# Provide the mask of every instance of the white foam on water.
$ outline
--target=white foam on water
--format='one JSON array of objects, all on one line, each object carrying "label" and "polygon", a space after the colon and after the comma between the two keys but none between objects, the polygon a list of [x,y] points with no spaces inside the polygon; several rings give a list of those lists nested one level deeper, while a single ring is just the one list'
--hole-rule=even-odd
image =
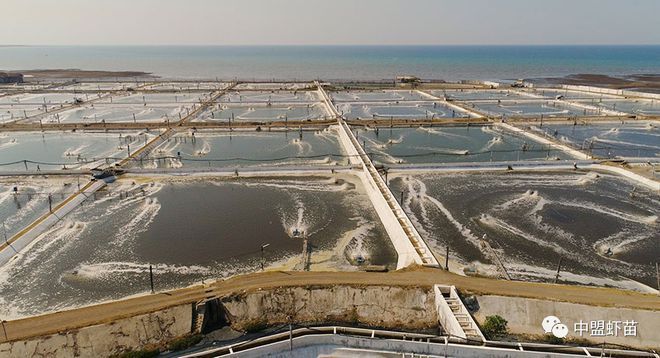
[{"label": "white foam on water", "polygon": [[374,139],[364,136],[359,139],[369,143],[365,149],[367,152],[371,152],[377,155],[377,161],[383,161],[389,163],[403,163],[405,160],[393,156],[383,150],[389,146]]},{"label": "white foam on water", "polygon": [[468,241],[476,247],[479,247],[479,239],[472,233],[470,229],[466,227],[453,217],[451,213],[440,201],[433,197],[427,194],[427,188],[425,184],[420,180],[410,178],[410,180],[415,180],[415,185],[419,188],[415,195],[424,200],[430,203],[437,208]]},{"label": "white foam on water", "polygon": [[[36,213],[37,207],[44,203],[47,199],[40,195],[32,194],[32,199],[25,204],[10,217],[6,218],[4,222],[6,226],[10,227],[17,224],[31,214],[44,214],[40,212]],[[45,189],[44,188],[30,187],[24,185],[20,185],[21,188],[29,188],[33,192],[37,192]],[[8,196],[5,192],[5,196],[2,201],[4,202],[6,200],[13,197],[13,192],[9,191]]]},{"label": "white foam on water", "polygon": [[157,156],[162,156],[171,155],[180,144],[180,143],[176,141],[172,138],[170,138],[170,139],[164,142],[160,145],[155,148],[152,153],[153,153]]},{"label": "white foam on water", "polygon": [[312,147],[311,144],[305,141],[298,138],[294,138],[288,143],[291,145],[295,146],[297,150],[297,154],[298,156],[302,156],[312,151]]},{"label": "white foam on water", "polygon": [[619,131],[619,128],[615,128],[617,127],[613,128],[612,128],[604,133],[603,135],[611,135],[615,136],[618,135]]},{"label": "white foam on water", "polygon": [[76,157],[81,156],[84,152],[89,146],[88,144],[82,144],[77,147],[73,148],[74,147],[70,147],[65,150],[62,155],[64,158],[69,157]]},{"label": "white foam on water", "polygon": [[336,143],[338,142],[337,138],[338,134],[337,129],[334,127],[327,127],[322,130],[318,130],[314,132],[314,135],[319,138],[326,140],[332,143]]},{"label": "white foam on water", "polygon": [[[142,275],[149,272],[150,264],[146,263],[112,261],[114,262],[88,263],[84,263],[80,264],[69,274],[73,274],[79,277],[90,279],[105,279],[111,276],[117,275],[122,276],[128,274]],[[186,275],[197,274],[208,275],[213,271],[210,268],[197,265],[186,266],[165,264],[152,264],[154,273],[157,274],[175,274]]]},{"label": "white foam on water", "polygon": [[518,207],[522,205],[534,205],[528,212],[525,217],[532,221],[535,227],[542,231],[555,237],[560,237],[569,241],[573,239],[573,235],[559,228],[543,223],[543,217],[537,214],[547,205],[553,202],[540,195],[538,191],[532,190],[527,190],[526,192],[510,200],[496,206],[492,209],[498,212],[502,212],[512,208]]},{"label": "white foam on water", "polygon": [[650,131],[654,130],[655,128],[640,129],[634,130],[636,129],[626,129],[624,128],[621,132],[628,134],[636,135],[646,137],[660,137],[660,134],[656,133],[651,133]]},{"label": "white foam on water", "polygon": [[[238,185],[243,185],[247,187],[268,187],[287,190],[311,191],[338,192],[345,191],[350,189],[350,183],[345,182],[341,185],[335,185],[333,179],[331,184],[317,181],[304,181],[292,180],[288,181],[264,180],[257,182],[251,182],[231,183]],[[216,182],[215,185],[223,185],[223,182]]]},{"label": "white foam on water", "polygon": [[[562,270],[560,273],[560,281],[566,281],[573,282],[585,285],[594,285],[604,287],[616,287],[629,290],[639,291],[647,293],[657,293],[658,291],[650,287],[636,281],[619,276],[620,281],[609,277],[595,277],[591,275],[586,275],[578,274]],[[555,270],[541,267],[528,265],[520,263],[507,263],[507,270],[511,275],[533,277],[549,280],[555,278],[556,274]]]},{"label": "white foam on water", "polygon": [[194,152],[194,155],[197,156],[203,156],[207,155],[210,151],[211,147],[211,145],[208,141],[204,140],[202,146],[202,148]]},{"label": "white foam on water", "polygon": [[400,144],[402,143],[404,139],[404,135],[402,133],[400,136],[395,139],[388,139],[386,143],[385,144],[389,146],[395,145],[396,144]]},{"label": "white foam on water", "polygon": [[539,195],[538,191],[534,190],[527,190],[526,192],[520,195],[513,199],[500,204],[495,206],[493,209],[499,211],[504,211],[514,206],[517,206],[522,203],[541,202],[543,198]]},{"label": "white foam on water", "polygon": [[182,161],[177,158],[167,158],[166,161],[166,167],[171,168],[181,168],[184,166]]},{"label": "white foam on water", "polygon": [[546,131],[539,127],[534,125],[528,127],[532,131],[537,132],[541,134],[547,133],[546,132]]},{"label": "white foam on water", "polygon": [[543,219],[542,216],[533,214],[541,209],[536,209],[540,206],[541,208],[543,201],[540,201],[534,209],[528,214],[530,219],[533,223],[539,230],[544,232],[551,237],[558,238],[562,238],[567,241],[574,242],[574,235],[561,229],[562,228],[552,226],[548,224],[543,223]]},{"label": "white foam on water", "polygon": [[493,136],[500,136],[503,131],[500,127],[488,126],[481,126],[480,128],[482,132],[489,134]]},{"label": "white foam on water", "polygon": [[575,144],[575,142],[570,138],[564,135],[560,135],[558,138],[560,141],[566,143],[571,144]]},{"label": "white foam on water", "polygon": [[[359,216],[358,218],[352,218],[349,220],[357,220],[356,228],[343,234],[339,243],[346,242],[346,246],[339,245],[338,249],[345,251],[348,250],[348,254],[352,261],[356,261],[360,256],[368,261],[371,256],[369,248],[365,246],[365,240],[368,236],[370,232],[376,225]],[[353,239],[355,244],[351,245]]]},{"label": "white foam on water", "polygon": [[[44,257],[44,253],[48,252],[49,258],[45,258],[47,260],[51,257],[57,256],[59,252],[64,252],[74,244],[80,233],[84,231],[88,226],[87,222],[82,222],[68,219],[60,222],[42,234],[35,241],[35,245],[31,245],[21,251],[19,259],[21,260],[20,267],[28,267],[36,260],[40,260],[39,264],[43,264]],[[55,248],[58,245],[62,246]]]},{"label": "white foam on water", "polygon": [[[11,138],[7,138],[7,140],[6,141],[4,140],[1,142],[0,143],[0,149],[5,149],[12,146],[19,144],[19,142],[16,138],[12,137]],[[3,139],[5,139],[7,137],[5,135],[1,135],[0,137],[4,137]]]},{"label": "white foam on water", "polygon": [[420,127],[416,128],[420,131],[423,131],[431,134],[436,135],[443,137],[455,138],[459,138],[463,139],[468,137],[467,136],[448,132],[439,129],[426,127]]},{"label": "white foam on water", "polygon": [[412,149],[424,150],[445,154],[465,155],[469,154],[469,150],[465,149],[443,148],[438,147],[422,146],[413,146]]},{"label": "white foam on water", "polygon": [[[420,186],[415,187],[415,180],[409,179],[405,181],[407,184],[407,192],[413,194],[407,196],[404,201],[403,206],[404,210],[411,214],[409,216],[418,232],[424,237],[430,238],[434,236],[425,228],[433,229],[435,225],[428,215],[428,212],[425,205],[426,198],[422,197],[422,191],[426,196],[426,188],[422,189]],[[414,198],[418,198],[420,210],[420,215],[423,222],[418,219],[417,215],[414,215],[411,205]]]},{"label": "white foam on water", "polygon": [[593,137],[594,140],[600,142],[618,145],[629,147],[638,147],[652,149],[656,150],[660,150],[660,146],[649,145],[645,144],[628,142],[624,141],[620,141],[614,140],[604,139],[600,137]]},{"label": "white foam on water", "polygon": [[[41,235],[38,239],[31,242],[18,253],[8,262],[0,268],[0,289],[4,288],[11,284],[10,279],[14,276],[14,272],[29,266],[37,260],[40,260],[38,265],[32,265],[32,271],[43,271],[43,264],[51,258],[56,257],[57,253],[62,251],[73,245],[78,233],[85,229],[86,223],[68,221],[61,222]],[[4,318],[17,318],[26,315],[30,307],[29,302],[21,301],[9,303],[0,296],[0,314],[5,314]],[[50,253],[45,259],[43,254],[47,252],[50,247],[64,242],[63,246],[58,248],[55,253]]]},{"label": "white foam on water", "polygon": [[158,164],[157,160],[153,159],[154,160],[144,160],[141,165],[142,168],[147,169],[154,169],[158,168]]},{"label": "white foam on water", "polygon": [[489,150],[493,147],[499,145],[504,144],[504,142],[502,136],[497,135],[492,138],[491,138],[484,147],[479,150],[481,151],[485,151]]},{"label": "white foam on water", "polygon": [[12,320],[20,318],[27,316],[26,315],[21,308],[8,301],[8,300],[1,296],[0,297],[0,316],[2,316],[4,320]]},{"label": "white foam on water", "polygon": [[567,185],[565,184],[577,185],[581,185],[578,180],[583,179],[584,174],[565,175],[561,177],[561,181],[551,176],[545,175],[527,174],[523,177],[517,176],[514,174],[507,178],[507,183],[509,187],[522,187],[526,188],[531,186],[534,187],[555,187],[560,184]]},{"label": "white foam on water", "polygon": [[0,192],[0,205],[2,204],[9,199],[12,195],[12,190],[9,189],[3,192]]},{"label": "white foam on water", "polygon": [[596,204],[585,202],[567,201],[563,201],[556,204],[561,205],[578,208],[594,211],[603,214],[621,219],[626,221],[638,223],[648,225],[655,225],[658,220],[658,215],[652,215],[646,216],[627,213],[610,208],[601,206]]},{"label": "white foam on water", "polygon": [[156,197],[150,200],[146,200],[138,207],[134,209],[134,213],[131,217],[130,221],[116,231],[113,236],[112,244],[116,246],[123,246],[126,241],[131,239],[135,239],[140,232],[146,231],[157,215],[161,208],[161,205]]},{"label": "white foam on water", "polygon": [[271,162],[263,162],[254,166],[261,167],[267,167],[275,165],[281,166],[294,165],[296,166],[301,165],[311,165],[315,166],[320,165],[324,165],[333,166],[339,164],[338,162],[334,160],[330,157],[325,157],[317,159],[311,159],[307,158],[303,159],[295,159],[283,161]]},{"label": "white foam on water", "polygon": [[288,215],[282,210],[280,210],[280,215],[281,223],[287,234],[290,238],[294,238],[296,230],[298,231],[298,235],[309,235],[309,226],[306,220],[305,215],[305,206],[303,202],[296,194],[292,195],[295,202],[295,215]]},{"label": "white foam on water", "polygon": [[578,179],[577,182],[580,185],[587,185],[592,183],[596,181],[600,176],[598,173],[594,172],[590,172]]},{"label": "white foam on water", "polygon": [[92,217],[95,219],[99,219],[123,210],[127,207],[142,202],[149,204],[155,200],[153,196],[161,190],[165,186],[161,183],[157,182],[153,182],[148,185],[133,185],[123,181],[120,181],[118,186],[114,186],[109,194],[95,201],[96,205],[106,202],[112,202],[107,207],[104,212],[97,217]]},{"label": "white foam on water", "polygon": [[494,217],[488,214],[483,214],[479,217],[478,221],[485,225],[495,229],[503,230],[512,234],[516,236],[544,247],[551,249],[557,253],[561,253],[568,256],[574,256],[556,243],[549,243],[519,229],[500,219]]},{"label": "white foam on water", "polygon": [[600,255],[606,258],[612,259],[624,264],[631,265],[627,262],[615,259],[607,255],[609,249],[614,255],[627,252],[630,248],[630,246],[649,239],[655,239],[652,234],[650,235],[645,235],[638,233],[633,233],[626,231],[622,231],[599,240],[593,244],[595,251]]}]

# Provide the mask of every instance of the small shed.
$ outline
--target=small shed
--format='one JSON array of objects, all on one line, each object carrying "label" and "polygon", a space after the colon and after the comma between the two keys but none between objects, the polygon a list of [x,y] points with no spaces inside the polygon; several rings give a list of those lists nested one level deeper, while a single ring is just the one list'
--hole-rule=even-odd
[{"label": "small shed", "polygon": [[19,73],[14,73],[0,72],[0,83],[23,83],[23,75]]}]

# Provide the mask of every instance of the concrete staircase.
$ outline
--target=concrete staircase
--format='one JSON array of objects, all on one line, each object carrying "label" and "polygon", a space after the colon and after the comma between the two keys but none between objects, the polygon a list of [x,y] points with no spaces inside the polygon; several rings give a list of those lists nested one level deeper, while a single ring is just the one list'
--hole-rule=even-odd
[{"label": "concrete staircase", "polygon": [[467,339],[476,340],[481,340],[481,334],[478,328],[473,321],[469,314],[463,312],[463,306],[461,301],[457,298],[445,297],[446,301],[459,324],[465,333]]},{"label": "concrete staircase", "polygon": [[438,320],[444,331],[448,334],[454,337],[477,342],[484,342],[485,338],[481,332],[478,326],[467,309],[462,302],[454,286],[434,285],[435,300],[438,316]]}]

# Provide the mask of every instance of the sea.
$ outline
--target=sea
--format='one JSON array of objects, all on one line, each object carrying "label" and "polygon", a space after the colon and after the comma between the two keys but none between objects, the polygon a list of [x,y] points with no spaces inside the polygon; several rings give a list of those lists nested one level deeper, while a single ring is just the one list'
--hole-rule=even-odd
[{"label": "sea", "polygon": [[476,79],[485,80],[506,80],[553,77],[585,73],[619,76],[635,74],[660,74],[660,45],[636,46],[595,46],[10,46],[0,47],[0,70],[63,69],[145,71],[164,78],[185,79],[300,80],[322,79],[327,80],[388,80],[400,75],[414,75],[421,78],[452,81]]}]

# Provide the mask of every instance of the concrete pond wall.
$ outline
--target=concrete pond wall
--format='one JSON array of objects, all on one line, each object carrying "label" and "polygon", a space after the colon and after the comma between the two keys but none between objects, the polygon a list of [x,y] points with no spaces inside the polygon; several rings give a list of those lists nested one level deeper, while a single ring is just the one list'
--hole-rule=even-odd
[{"label": "concrete pond wall", "polygon": [[228,296],[220,299],[225,310],[228,323],[236,330],[252,330],[268,325],[280,325],[290,322],[359,324],[368,326],[401,330],[419,330],[438,329],[437,312],[435,308],[435,296],[431,287],[418,288],[414,287],[371,286],[361,287],[339,286],[331,287],[287,287]]},{"label": "concrete pond wall", "polygon": [[[243,291],[220,297],[210,297],[207,301],[183,304],[152,313],[117,320],[113,322],[26,340],[0,344],[0,357],[27,357],[31,356],[50,357],[106,357],[128,351],[163,346],[175,339],[193,333],[204,332],[226,324],[239,331],[256,331],[271,326],[281,326],[290,323],[357,325],[396,330],[441,333],[439,322],[443,320],[436,305],[436,294],[433,287],[418,287],[339,285],[312,285],[271,288],[267,290]],[[548,315],[556,316],[569,327],[569,338],[574,337],[573,325],[581,319],[587,323],[593,320],[637,321],[637,337],[624,337],[621,331],[618,337],[607,337],[591,340],[596,343],[605,342],[637,347],[660,348],[660,311],[639,310],[607,307],[597,307],[564,302],[488,295],[475,296],[478,306],[475,316],[480,323],[489,315],[499,315],[507,319],[510,332],[518,334],[542,335],[541,321]]]},{"label": "concrete pond wall", "polygon": [[28,340],[5,343],[0,344],[0,357],[104,357],[153,345],[159,345],[189,333],[191,329],[193,312],[191,303],[170,308],[160,311],[119,320],[107,324],[97,325]]},{"label": "concrete pond wall", "polygon": [[[118,320],[113,322],[31,339],[0,344],[0,357],[107,357],[128,351],[163,346],[175,339],[193,333],[198,333],[212,316],[221,319],[215,323],[226,324],[239,331],[259,330],[269,326],[286,324],[291,321],[295,322],[316,323],[334,322],[349,325],[357,324],[394,329],[415,330],[438,329],[438,318],[434,302],[435,298],[432,288],[377,286],[354,287],[347,286],[320,286],[286,287],[238,293],[197,303],[184,304],[153,313]],[[210,313],[215,303],[221,312]]]},{"label": "concrete pond wall", "polygon": [[[641,348],[660,349],[660,311],[656,311],[610,307],[598,307],[572,303],[514,297],[484,295],[476,296],[479,306],[478,310],[474,315],[482,324],[486,316],[499,315],[508,320],[508,326],[511,333],[534,335],[544,335],[541,324],[543,319],[548,316],[555,316],[570,329],[567,338],[586,339],[594,343],[610,343]],[[605,325],[610,321],[620,321],[621,328],[616,336],[591,336],[591,327],[587,327],[588,331],[581,336],[574,330],[576,322],[580,328],[580,320],[588,325],[593,321],[604,321]],[[625,336],[623,331],[624,321],[633,321],[637,322],[636,336]]]}]

